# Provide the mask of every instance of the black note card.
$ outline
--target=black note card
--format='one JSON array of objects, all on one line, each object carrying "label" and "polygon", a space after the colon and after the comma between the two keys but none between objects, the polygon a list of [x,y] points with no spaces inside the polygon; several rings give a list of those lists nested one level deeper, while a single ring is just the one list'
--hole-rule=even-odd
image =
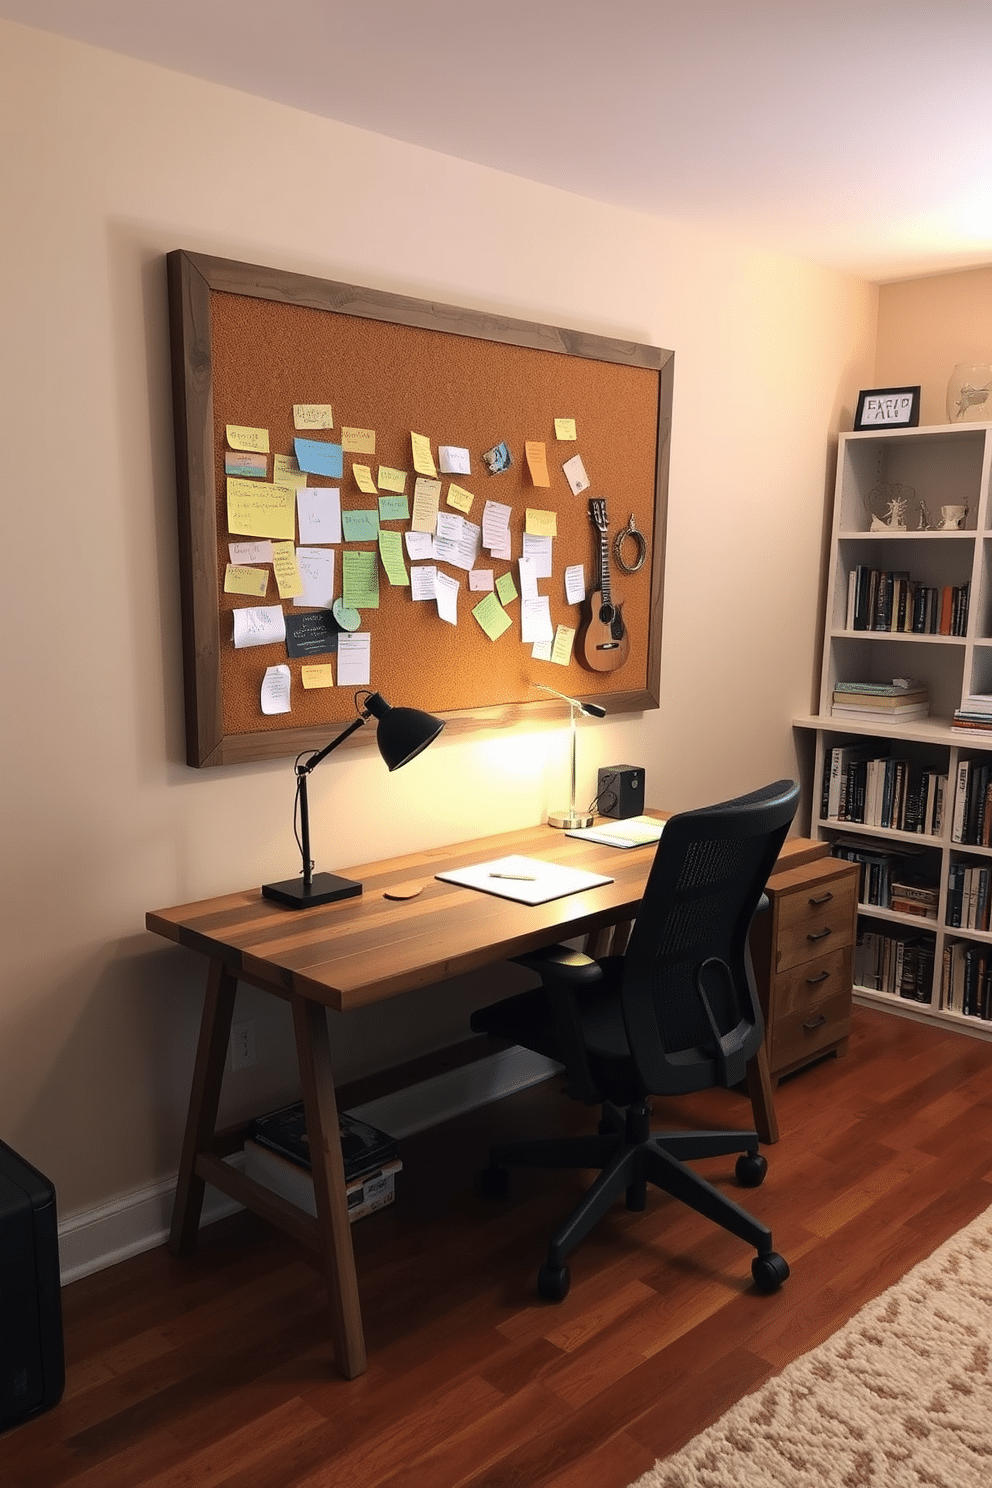
[{"label": "black note card", "polygon": [[336,652],[339,629],[329,609],[285,615],[287,653],[291,657],[302,657]]}]

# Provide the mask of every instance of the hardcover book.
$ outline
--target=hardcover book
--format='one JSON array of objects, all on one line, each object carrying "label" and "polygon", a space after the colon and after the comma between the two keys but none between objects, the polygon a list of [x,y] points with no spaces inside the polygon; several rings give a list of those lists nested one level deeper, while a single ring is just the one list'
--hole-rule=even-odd
[{"label": "hardcover book", "polygon": [[[397,1143],[395,1138],[345,1112],[338,1112],[345,1176],[349,1180],[382,1166],[397,1155]],[[255,1142],[307,1169],[311,1166],[310,1151],[302,1100],[255,1119],[251,1126],[251,1136]]]}]

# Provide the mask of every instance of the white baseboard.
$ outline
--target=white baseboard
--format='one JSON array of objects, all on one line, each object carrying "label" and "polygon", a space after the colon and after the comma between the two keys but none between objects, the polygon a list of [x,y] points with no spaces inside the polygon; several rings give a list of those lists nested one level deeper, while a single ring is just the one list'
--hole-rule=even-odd
[{"label": "white baseboard", "polygon": [[[353,1109],[355,1115],[401,1139],[551,1077],[561,1069],[556,1063],[517,1046],[429,1079]],[[176,1183],[175,1175],[62,1221],[59,1226],[60,1271],[63,1285],[165,1243],[168,1238]],[[200,1223],[205,1226],[239,1210],[240,1206],[208,1184]],[[240,1153],[228,1160],[238,1165],[244,1158]]]}]

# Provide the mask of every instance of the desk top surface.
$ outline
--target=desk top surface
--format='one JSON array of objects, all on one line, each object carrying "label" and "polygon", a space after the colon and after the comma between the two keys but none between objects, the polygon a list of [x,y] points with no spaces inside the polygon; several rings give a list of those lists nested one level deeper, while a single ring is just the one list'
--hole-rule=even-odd
[{"label": "desk top surface", "polygon": [[[364,883],[362,895],[304,911],[288,909],[263,898],[259,887],[146,914],[147,929],[225,964],[245,980],[284,996],[297,994],[343,1011],[438,981],[636,916],[656,845],[621,850],[577,839],[544,824],[376,862],[335,869]],[[534,906],[435,879],[435,874],[513,853],[540,858],[611,876],[611,883]],[[413,880],[424,883],[417,897],[399,900],[385,899],[384,890]],[[801,852],[799,838],[787,844],[782,857]]]}]

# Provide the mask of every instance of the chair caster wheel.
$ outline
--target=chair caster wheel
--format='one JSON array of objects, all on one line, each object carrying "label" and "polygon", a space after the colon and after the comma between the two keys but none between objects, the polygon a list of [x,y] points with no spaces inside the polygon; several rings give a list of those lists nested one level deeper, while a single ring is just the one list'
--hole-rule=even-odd
[{"label": "chair caster wheel", "polygon": [[776,1252],[768,1252],[755,1258],[751,1264],[752,1277],[759,1292],[772,1295],[790,1275],[790,1268],[784,1258]]},{"label": "chair caster wheel", "polygon": [[565,1265],[557,1266],[545,1263],[539,1270],[537,1282],[537,1290],[539,1295],[546,1300],[557,1302],[562,1301],[568,1293],[570,1282],[570,1271]]},{"label": "chair caster wheel", "polygon": [[760,1186],[766,1176],[768,1165],[764,1156],[759,1153],[745,1153],[738,1158],[735,1168],[736,1179],[741,1186],[748,1187],[755,1187]]},{"label": "chair caster wheel", "polygon": [[481,1171],[479,1178],[479,1190],[484,1197],[494,1200],[506,1200],[509,1190],[509,1174],[506,1168],[491,1165]]}]

